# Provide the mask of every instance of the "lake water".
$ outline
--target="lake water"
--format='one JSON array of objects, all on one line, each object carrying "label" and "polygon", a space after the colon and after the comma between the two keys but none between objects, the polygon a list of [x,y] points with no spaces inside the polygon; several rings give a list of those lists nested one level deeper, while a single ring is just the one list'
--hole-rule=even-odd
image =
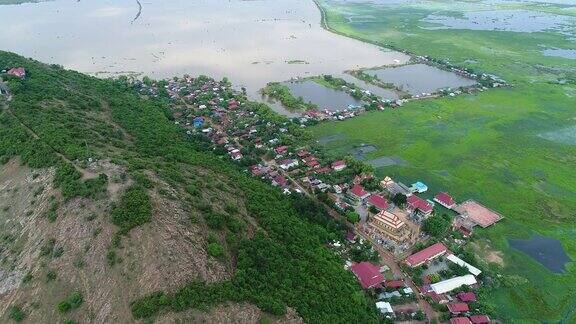
[{"label": "lake water", "polygon": [[322,110],[326,109],[332,111],[341,110],[346,109],[349,105],[362,106],[362,102],[352,97],[351,95],[344,91],[331,89],[317,83],[311,80],[306,80],[302,81],[293,81],[281,83],[288,87],[295,98],[302,97],[305,102],[309,102],[318,106],[318,108]]},{"label": "lake water", "polygon": [[510,246],[528,255],[551,271],[557,273],[565,273],[565,264],[571,261],[569,257],[564,250],[561,244],[557,239],[536,235],[527,240],[519,239],[508,239]]},{"label": "lake water", "polygon": [[362,80],[358,79],[347,73],[341,74],[336,76],[350,83],[354,84],[364,90],[366,90],[375,95],[383,99],[388,100],[396,100],[400,98],[398,94],[394,91],[387,89],[382,88],[366,82]]},{"label": "lake water", "polygon": [[455,88],[469,86],[476,84],[476,81],[461,76],[451,72],[445,71],[429,65],[423,64],[413,64],[396,67],[392,67],[366,71],[367,74],[376,75],[381,81],[393,83],[401,89],[408,92],[413,95],[425,93],[431,93],[443,88]]},{"label": "lake water", "polygon": [[464,12],[462,17],[450,16],[439,14],[432,14],[421,21],[441,25],[437,27],[425,27],[428,29],[458,29],[481,30],[495,30],[517,32],[527,32],[556,31],[570,35],[574,35],[574,29],[576,25],[576,17],[557,15],[548,13],[525,10],[487,10],[483,11]]},{"label": "lake water", "polygon": [[[129,72],[140,73],[156,78],[162,78],[185,74],[205,74],[216,78],[229,77],[234,84],[246,87],[253,99],[259,98],[257,91],[271,81],[282,81],[309,75],[338,74],[346,70],[389,64],[403,63],[410,59],[407,55],[334,34],[321,28],[319,11],[312,0],[155,0],[141,1],[141,10],[136,0],[58,0],[47,2],[0,6],[0,43],[3,50],[11,51],[46,62],[60,64],[68,68],[103,76]],[[297,61],[308,64],[293,64]]]}]

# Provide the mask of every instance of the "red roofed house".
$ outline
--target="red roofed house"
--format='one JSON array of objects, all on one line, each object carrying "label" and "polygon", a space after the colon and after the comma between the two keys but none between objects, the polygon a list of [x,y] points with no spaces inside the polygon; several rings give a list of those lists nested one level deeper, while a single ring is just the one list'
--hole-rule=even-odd
[{"label": "red roofed house", "polygon": [[472,322],[466,317],[455,317],[450,319],[450,324],[471,324]]},{"label": "red roofed house", "polygon": [[428,296],[437,303],[442,304],[447,303],[448,301],[444,294],[439,295],[433,291],[429,291],[426,295]]},{"label": "red roofed house", "polygon": [[336,171],[340,171],[346,168],[346,164],[345,161],[341,160],[339,160],[334,162],[333,162],[331,166]]},{"label": "red roofed house", "polygon": [[380,272],[378,267],[369,262],[361,262],[351,266],[352,273],[353,272],[360,282],[361,286],[365,289],[369,289],[375,287],[379,287],[384,280],[384,278]]},{"label": "red roofed house", "polygon": [[399,279],[398,280],[394,280],[388,281],[385,282],[385,286],[388,288],[391,288],[396,289],[401,288],[405,286],[404,281],[405,280]]},{"label": "red roofed house", "polygon": [[230,109],[234,109],[238,108],[238,102],[235,100],[233,99],[228,102],[228,108]]},{"label": "red roofed house", "polygon": [[346,240],[351,243],[356,243],[356,234],[354,232],[350,231],[348,231],[346,235]]},{"label": "red roofed house", "polygon": [[352,195],[356,197],[358,199],[363,200],[369,197],[370,195],[370,193],[365,190],[361,185],[357,184],[355,185],[354,185],[350,191]]},{"label": "red roofed house", "polygon": [[304,158],[309,155],[309,152],[305,150],[301,150],[297,152],[297,154],[300,158]]},{"label": "red roofed house", "polygon": [[276,148],[275,147],[275,152],[279,155],[283,154],[287,152],[288,146],[280,146]]},{"label": "red roofed house", "polygon": [[469,311],[469,308],[467,304],[465,303],[449,303],[448,305],[447,303],[448,310],[453,314],[457,314],[467,312]]},{"label": "red roofed house", "polygon": [[331,171],[329,167],[328,169],[328,167],[326,167],[326,166],[316,170],[316,173],[321,174],[329,173]]},{"label": "red roofed house", "polygon": [[305,162],[308,167],[313,169],[318,168],[320,167],[320,163],[315,159],[311,159]]},{"label": "red roofed house", "polygon": [[433,245],[413,254],[406,258],[405,262],[411,267],[416,267],[435,258],[444,254],[447,252],[447,248],[441,243],[437,243]]},{"label": "red roofed house", "polygon": [[463,302],[467,302],[476,301],[476,295],[472,292],[461,292],[457,294],[458,299]]},{"label": "red roofed house", "polygon": [[285,177],[281,176],[282,175],[278,175],[274,177],[272,183],[275,186],[286,187],[288,183]]},{"label": "red roofed house", "polygon": [[22,67],[16,67],[18,68],[13,68],[9,70],[8,70],[7,74],[13,76],[21,78],[24,78],[26,75],[25,69]]},{"label": "red roofed house", "polygon": [[489,324],[490,322],[490,318],[486,315],[474,315],[470,316],[471,323],[476,324]]},{"label": "red roofed house", "polygon": [[455,201],[453,199],[448,193],[444,192],[440,192],[435,196],[433,200],[437,202],[446,208],[451,209],[455,207],[456,205]]},{"label": "red roofed house", "polygon": [[433,210],[433,205],[428,202],[427,201],[420,198],[415,195],[412,195],[407,198],[407,203],[409,207],[412,211],[414,211],[418,210],[422,215],[427,216],[431,214]]},{"label": "red roofed house", "polygon": [[366,203],[370,206],[373,206],[379,210],[380,211],[388,209],[389,205],[389,204],[385,198],[380,195],[376,194],[372,194]]}]

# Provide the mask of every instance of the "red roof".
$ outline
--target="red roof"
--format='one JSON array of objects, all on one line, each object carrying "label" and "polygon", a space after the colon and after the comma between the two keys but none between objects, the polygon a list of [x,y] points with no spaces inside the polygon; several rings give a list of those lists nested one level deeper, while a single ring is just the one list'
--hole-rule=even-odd
[{"label": "red roof", "polygon": [[287,151],[288,147],[289,146],[280,146],[276,148],[275,149],[276,153],[278,154],[282,154]]},{"label": "red roof", "polygon": [[448,310],[452,313],[460,313],[469,311],[469,308],[467,304],[465,303],[449,303],[448,305],[447,303]]},{"label": "red roof", "polygon": [[486,315],[474,315],[470,316],[471,323],[478,324],[486,324],[490,323],[490,318]]},{"label": "red roof", "polygon": [[435,196],[435,200],[446,206],[453,206],[455,205],[455,201],[453,199],[448,193],[444,192],[440,192]]},{"label": "red roof", "polygon": [[434,292],[435,291],[431,291],[426,294],[436,302],[439,303],[446,301],[447,301],[446,297],[444,295],[440,295]]},{"label": "red roof", "polygon": [[22,78],[23,77],[25,77],[26,73],[24,68],[22,67],[17,67],[19,68],[14,68],[10,69],[7,73],[10,75]]},{"label": "red roof", "polygon": [[229,109],[236,109],[238,106],[238,102],[235,100],[233,99],[229,101],[228,106]]},{"label": "red roof", "polygon": [[396,280],[387,281],[385,282],[385,286],[389,288],[393,288],[395,289],[400,288],[405,286],[404,284],[404,280],[400,279]]},{"label": "red roof", "polygon": [[378,286],[384,281],[384,278],[380,272],[378,267],[369,262],[361,262],[351,266],[352,273],[353,272],[360,282],[361,286],[365,289],[367,289]]},{"label": "red roof", "polygon": [[287,182],[286,178],[280,175],[278,175],[274,177],[273,180],[275,183],[283,187],[287,184]]},{"label": "red roof", "polygon": [[355,243],[356,239],[356,234],[354,232],[350,231],[348,231],[346,235],[346,238],[349,242],[354,243]]},{"label": "red roof", "polygon": [[433,245],[411,255],[406,259],[406,262],[409,266],[413,267],[417,266],[446,252],[447,248],[441,243],[437,243]]},{"label": "red roof", "polygon": [[351,189],[351,193],[359,198],[363,198],[370,194],[361,186],[362,185],[357,184]]},{"label": "red roof", "polygon": [[319,166],[320,166],[320,164],[317,160],[313,159],[313,160],[306,161],[307,166],[311,168],[315,168]]},{"label": "red roof", "polygon": [[417,209],[426,214],[432,212],[433,208],[433,206],[428,202],[420,198],[415,195],[411,195],[411,196],[407,198],[407,202],[413,209]]},{"label": "red roof", "polygon": [[463,302],[477,301],[476,300],[476,295],[472,292],[461,292],[456,296]]},{"label": "red roof", "polygon": [[450,319],[450,324],[471,324],[472,322],[466,317],[455,317]]},{"label": "red roof", "polygon": [[372,194],[368,200],[368,203],[374,206],[380,210],[386,210],[389,206],[389,205],[386,199],[380,195],[376,194]]},{"label": "red roof", "polygon": [[303,158],[309,155],[309,152],[305,150],[301,150],[297,152],[297,155],[302,158]]},{"label": "red roof", "polygon": [[254,176],[258,176],[263,174],[266,170],[266,169],[259,165],[254,165],[250,167],[251,171]]},{"label": "red roof", "polygon": [[332,163],[332,168],[334,168],[335,169],[340,167],[341,168],[346,166],[346,165],[345,161],[341,160],[339,160]]},{"label": "red roof", "polygon": [[317,169],[316,173],[322,174],[323,173],[328,173],[332,170],[331,169],[327,167],[322,167],[324,168]]}]

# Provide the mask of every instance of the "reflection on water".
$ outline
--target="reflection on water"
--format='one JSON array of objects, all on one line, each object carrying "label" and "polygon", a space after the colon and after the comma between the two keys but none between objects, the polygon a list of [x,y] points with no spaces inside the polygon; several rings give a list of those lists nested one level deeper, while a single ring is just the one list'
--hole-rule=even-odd
[{"label": "reflection on water", "polygon": [[424,93],[432,93],[443,88],[455,88],[469,86],[476,84],[476,81],[461,76],[452,72],[445,71],[429,65],[423,64],[412,64],[403,66],[364,71],[371,75],[376,75],[380,80],[394,84],[399,88],[413,95],[418,95]]},{"label": "reflection on water", "polygon": [[[0,7],[0,17],[3,27],[0,31],[1,48],[46,62],[60,64],[68,68],[91,73],[103,72],[110,73],[134,71],[160,78],[186,74],[205,74],[219,78],[227,76],[236,84],[247,87],[249,93],[255,97],[257,91],[270,81],[281,81],[300,76],[341,73],[345,70],[407,61],[408,57],[401,53],[383,50],[379,47],[330,33],[320,27],[320,14],[312,0],[262,0],[252,1],[230,0],[143,0],[141,14],[136,0],[58,1]],[[298,60],[304,61],[310,64],[288,64]],[[138,14],[138,19],[131,23]]]},{"label": "reflection on water", "polygon": [[557,273],[561,273],[565,272],[565,264],[571,261],[561,244],[558,240],[553,238],[536,235],[527,240],[517,239],[508,239],[510,246],[525,253],[531,257],[551,271]]}]

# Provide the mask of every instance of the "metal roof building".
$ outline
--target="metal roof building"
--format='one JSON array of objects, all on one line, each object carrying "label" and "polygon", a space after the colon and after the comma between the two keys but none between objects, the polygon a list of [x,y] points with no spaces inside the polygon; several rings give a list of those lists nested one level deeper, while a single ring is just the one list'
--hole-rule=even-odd
[{"label": "metal roof building", "polygon": [[451,254],[447,256],[448,260],[463,267],[467,268],[469,272],[475,276],[478,276],[482,271],[475,267],[469,264],[456,256],[452,254]]},{"label": "metal roof building", "polygon": [[474,276],[469,274],[469,275],[462,276],[456,277],[449,279],[436,283],[430,285],[431,290],[438,294],[443,294],[447,292],[451,291],[464,285],[468,285],[468,286],[476,284],[477,282]]}]

